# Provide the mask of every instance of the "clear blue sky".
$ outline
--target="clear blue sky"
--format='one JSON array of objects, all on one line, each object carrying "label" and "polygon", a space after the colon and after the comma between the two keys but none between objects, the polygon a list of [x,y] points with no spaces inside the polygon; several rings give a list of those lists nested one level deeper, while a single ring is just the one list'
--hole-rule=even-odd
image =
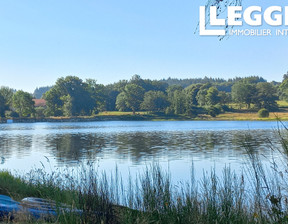
[{"label": "clear blue sky", "polygon": [[[76,75],[83,79],[88,78],[93,78],[104,84],[112,83],[121,79],[129,79],[134,74],[139,74],[142,78],[158,79],[171,77],[182,78],[202,77],[206,76],[228,78],[238,76],[259,75],[268,80],[281,81],[283,75],[288,69],[287,53],[288,49],[288,37],[233,37],[220,41],[215,37],[201,37],[198,33],[194,34],[198,21],[199,6],[204,4],[204,0],[149,0],[143,1],[119,0],[3,0],[0,3],[0,84],[31,92],[37,87],[51,85],[61,76]],[[245,0],[250,5],[283,5],[283,1],[273,1],[263,0],[251,1]]]}]

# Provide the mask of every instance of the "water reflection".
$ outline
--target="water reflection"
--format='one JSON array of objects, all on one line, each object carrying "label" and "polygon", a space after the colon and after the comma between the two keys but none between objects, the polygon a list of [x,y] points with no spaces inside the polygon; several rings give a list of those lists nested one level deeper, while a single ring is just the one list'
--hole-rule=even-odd
[{"label": "water reflection", "polygon": [[123,162],[131,161],[133,164],[140,165],[150,161],[160,161],[165,160],[182,162],[184,160],[190,160],[207,161],[208,159],[227,163],[239,160],[246,153],[243,147],[243,143],[247,140],[247,135],[250,136],[249,143],[256,148],[255,152],[267,155],[271,154],[269,146],[271,141],[274,146],[279,145],[277,136],[271,128],[267,128],[264,123],[264,128],[251,130],[242,128],[238,130],[230,126],[229,130],[223,130],[223,127],[213,130],[213,128],[206,128],[209,130],[193,130],[194,126],[188,125],[183,122],[176,123],[175,130],[172,130],[171,123],[160,123],[131,122],[113,123],[106,122],[98,123],[94,122],[84,125],[83,123],[67,124],[36,124],[7,125],[0,127],[0,150],[1,156],[6,159],[0,159],[0,163],[5,165],[5,160],[10,159],[27,157],[27,160],[36,153],[45,155],[54,160],[59,165],[67,165],[75,166],[79,162],[89,160],[96,160],[101,157],[104,160]]},{"label": "water reflection", "polygon": [[60,161],[68,163],[78,161],[85,159],[93,160],[97,154],[101,152],[102,148],[105,148],[105,142],[108,140],[100,136],[89,134],[85,135],[77,134],[58,134],[54,136],[52,134],[45,139],[46,143],[46,149],[50,150],[50,153]]},{"label": "water reflection", "polygon": [[1,156],[6,156],[4,157],[9,158],[13,155],[16,156],[20,156],[20,157],[24,155],[30,154],[32,149],[32,140],[33,136],[29,135],[20,135],[16,134],[18,135],[6,136],[0,136],[0,150]]}]

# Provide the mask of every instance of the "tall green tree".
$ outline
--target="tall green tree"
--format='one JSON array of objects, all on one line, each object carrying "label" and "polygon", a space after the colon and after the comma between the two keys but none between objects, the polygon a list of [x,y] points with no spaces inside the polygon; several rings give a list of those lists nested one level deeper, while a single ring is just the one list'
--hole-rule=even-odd
[{"label": "tall green tree", "polygon": [[185,114],[191,116],[197,116],[197,107],[198,103],[196,97],[198,93],[199,89],[200,91],[201,84],[193,84],[184,89],[185,99]]},{"label": "tall green tree", "polygon": [[4,117],[5,116],[6,102],[3,96],[0,94],[0,117]]},{"label": "tall green tree", "polygon": [[191,85],[186,88],[185,87],[185,91],[187,102],[186,101],[187,107],[190,107],[198,105],[197,99],[196,98],[197,94],[200,89],[201,85],[199,84],[193,84]]},{"label": "tall green tree", "polygon": [[67,115],[67,104],[69,100],[69,104],[70,112],[71,116],[86,115],[90,115],[95,109],[97,105],[97,86],[92,80],[88,80],[88,83],[83,82],[81,79],[75,76],[69,76],[65,77],[59,78],[53,88],[46,92],[44,96],[47,102],[47,111],[57,116],[61,113]]},{"label": "tall green tree", "polygon": [[284,78],[278,89],[278,94],[280,99],[288,102],[288,74],[286,75],[285,73]]},{"label": "tall green tree", "polygon": [[86,79],[85,83],[87,84],[86,88],[88,92],[89,92],[92,99],[91,103],[94,105],[94,113],[98,113],[96,112],[101,111],[105,110],[105,100],[108,96],[105,90],[105,86],[102,84],[97,84],[97,81],[94,79]]},{"label": "tall green tree", "polygon": [[212,85],[211,83],[207,83],[202,85],[197,93],[196,97],[197,101],[200,106],[204,106],[208,105],[208,101],[207,97],[208,89],[213,86]]},{"label": "tall green tree", "polygon": [[141,86],[134,84],[130,84],[127,84],[122,92],[117,96],[116,105],[117,109],[121,111],[126,111],[124,110],[131,109],[133,112],[134,115],[136,111],[140,109],[140,106],[143,100],[144,95],[145,91]]},{"label": "tall green tree", "polygon": [[169,105],[169,101],[168,103],[167,97],[164,92],[158,91],[149,91],[145,93],[144,98],[144,99],[141,105],[141,109],[148,111],[158,111],[156,112],[164,111]]},{"label": "tall green tree", "polygon": [[220,99],[220,104],[223,105],[228,104],[232,102],[231,93],[229,92],[221,91],[220,90],[218,95]]},{"label": "tall green tree", "polygon": [[62,95],[59,89],[54,86],[53,87],[43,95],[43,97],[46,101],[47,109],[46,107],[45,114],[47,116],[62,116],[63,114],[63,107],[64,103],[62,99],[61,100]]},{"label": "tall green tree", "polygon": [[182,86],[178,85],[172,85],[168,87],[166,91],[167,93],[169,103],[170,101],[170,106],[167,108],[166,113],[173,114],[181,114],[185,113],[185,109],[186,97]]},{"label": "tall green tree", "polygon": [[209,106],[213,105],[212,106],[217,104],[220,103],[219,91],[218,91],[216,87],[211,87],[207,90],[206,99],[207,105],[211,105]]},{"label": "tall green tree", "polygon": [[233,102],[237,103],[241,109],[241,104],[246,104],[248,109],[250,109],[251,104],[256,101],[255,100],[256,86],[257,85],[239,81],[232,86],[232,91],[231,93]]},{"label": "tall green tree", "polygon": [[129,109],[126,104],[127,100],[125,92],[120,92],[122,93],[118,94],[116,101],[116,108],[120,111],[128,111]]},{"label": "tall green tree", "polygon": [[[128,81],[126,80],[121,80],[117,82],[112,84],[106,85],[104,89],[105,95],[106,96],[105,101],[105,109],[109,111],[112,111],[119,110],[119,108],[117,108],[117,102],[116,104],[117,96],[122,92],[123,92],[125,87],[128,83]],[[127,110],[127,108],[125,109],[123,109],[123,111]]]},{"label": "tall green tree", "polygon": [[1,86],[3,87],[0,87],[0,93],[4,99],[6,108],[6,110],[8,110],[10,105],[12,105],[12,101],[13,95],[15,91],[12,89],[8,87],[4,86]]},{"label": "tall green tree", "polygon": [[88,90],[88,85],[82,81],[83,80],[78,77],[74,76],[66,76],[68,77],[58,79],[55,85],[55,86],[61,94],[61,96],[66,96],[70,95],[71,99],[72,107],[72,111],[71,111],[73,116],[78,115],[86,115],[91,114],[96,105],[96,104]]},{"label": "tall green tree", "polygon": [[172,102],[170,107],[171,107],[175,115],[176,114],[184,114],[185,112],[185,104],[186,100],[184,91],[182,90],[177,90],[173,92],[173,97]]},{"label": "tall green tree", "polygon": [[204,106],[207,105],[207,96],[206,98],[207,93],[207,89],[205,88],[200,88],[200,89],[197,93],[196,97],[197,101],[200,106]]},{"label": "tall green tree", "polygon": [[117,96],[118,96],[120,92],[111,88],[109,87],[111,86],[105,86],[105,89],[104,89],[106,97],[105,100],[105,110],[109,111],[113,111],[117,110],[116,107],[116,102]]},{"label": "tall green tree", "polygon": [[133,112],[134,115],[136,111],[140,109],[140,106],[143,100],[144,95],[145,91],[141,86],[134,84],[127,84],[125,87],[124,91],[126,100],[126,106],[132,110]]},{"label": "tall green tree", "polygon": [[32,96],[28,93],[21,90],[19,90],[13,95],[12,104],[12,105],[14,109],[19,115],[21,117],[27,117],[33,115],[35,111],[34,108],[34,101],[32,100]]},{"label": "tall green tree", "polygon": [[257,93],[257,98],[255,101],[255,103],[259,109],[262,108],[264,108],[270,111],[274,111],[278,109],[278,107],[276,101],[278,99],[277,94],[276,88],[270,83],[264,82],[260,82],[262,83],[257,83],[256,87]]},{"label": "tall green tree", "polygon": [[174,96],[174,92],[177,90],[182,91],[183,89],[183,87],[179,85],[170,85],[172,86],[168,86],[168,88],[166,90],[169,102],[170,100],[171,102],[172,103]]},{"label": "tall green tree", "polygon": [[72,106],[72,97],[70,95],[66,95],[64,96],[63,96],[59,99],[61,99],[63,103],[63,109],[62,107],[63,112],[63,115],[67,117],[71,117],[73,115],[72,112],[73,107]]}]

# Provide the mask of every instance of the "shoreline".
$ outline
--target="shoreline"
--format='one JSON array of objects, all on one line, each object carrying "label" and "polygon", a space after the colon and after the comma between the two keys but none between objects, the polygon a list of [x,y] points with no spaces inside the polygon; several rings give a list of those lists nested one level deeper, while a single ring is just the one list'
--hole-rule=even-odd
[{"label": "shoreline", "polygon": [[49,122],[53,123],[76,122],[84,122],[107,121],[280,121],[278,120],[284,121],[288,121],[288,113],[278,113],[272,114],[267,118],[259,118],[257,113],[225,113],[221,114],[214,118],[207,115],[201,115],[197,117],[193,118],[185,116],[169,116],[147,115],[98,115],[91,117],[59,117],[37,118],[11,118],[13,119],[1,118],[0,120],[0,124],[13,123],[38,123]]}]

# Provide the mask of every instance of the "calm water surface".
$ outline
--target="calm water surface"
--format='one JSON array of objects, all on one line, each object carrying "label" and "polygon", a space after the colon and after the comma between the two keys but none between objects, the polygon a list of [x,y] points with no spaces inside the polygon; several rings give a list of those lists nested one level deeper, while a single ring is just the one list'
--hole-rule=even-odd
[{"label": "calm water surface", "polygon": [[127,177],[129,172],[133,175],[153,163],[158,163],[165,169],[169,169],[173,179],[177,181],[189,179],[191,167],[193,162],[197,175],[202,175],[203,171],[210,171],[214,166],[218,173],[226,166],[230,166],[238,173],[247,162],[247,156],[242,142],[248,141],[263,158],[264,162],[273,156],[277,159],[278,153],[272,154],[270,147],[272,142],[274,148],[280,147],[277,131],[278,126],[277,122],[225,121],[106,121],[108,122],[50,123],[16,124],[0,124],[0,169],[7,169],[13,172],[24,173],[34,168],[44,168],[49,172],[58,168],[62,169],[66,167],[75,169],[88,161],[93,161],[98,165],[98,169],[110,172],[117,166],[123,177]]}]

